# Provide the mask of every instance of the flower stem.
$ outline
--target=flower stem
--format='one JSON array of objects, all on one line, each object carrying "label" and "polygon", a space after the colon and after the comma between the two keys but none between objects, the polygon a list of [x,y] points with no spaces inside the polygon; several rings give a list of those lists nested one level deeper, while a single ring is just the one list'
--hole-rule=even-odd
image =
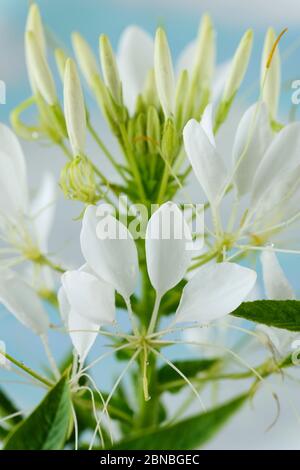
[{"label": "flower stem", "polygon": [[50,388],[53,386],[53,383],[48,380],[37,373],[17,360],[7,353],[4,353],[4,352],[0,350],[0,354],[10,361],[12,363],[37,380],[45,385]]}]

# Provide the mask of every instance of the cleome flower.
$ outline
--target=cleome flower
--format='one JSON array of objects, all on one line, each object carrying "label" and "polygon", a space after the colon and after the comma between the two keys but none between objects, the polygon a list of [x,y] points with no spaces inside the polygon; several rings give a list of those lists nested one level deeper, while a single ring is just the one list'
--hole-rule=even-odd
[{"label": "cleome flower", "polygon": [[[212,105],[207,107],[200,123],[195,120],[189,120],[183,131],[185,149],[196,176],[210,204],[214,225],[215,249],[216,255],[224,250],[238,249],[239,255],[250,249],[259,250],[268,242],[277,243],[279,235],[293,226],[300,216],[298,204],[300,175],[300,123],[296,122],[287,125],[277,134],[273,133],[270,126],[266,105],[262,102],[257,102],[246,111],[239,124],[234,141],[232,153],[232,163],[229,170],[218,152],[213,133],[212,116]],[[226,194],[231,191],[235,192],[231,215],[226,228],[222,225],[220,207]]]},{"label": "cleome flower", "polygon": [[5,124],[0,124],[0,237],[5,246],[0,249],[1,257],[0,266],[10,267],[24,260],[30,260],[34,262],[42,262],[42,256],[48,251],[48,240],[53,221],[55,208],[54,202],[55,196],[55,184],[51,174],[47,173],[42,180],[40,189],[34,199],[30,200],[28,188],[26,162],[20,143],[12,131]]},{"label": "cleome flower", "polygon": [[93,343],[100,325],[115,324],[115,290],[123,297],[131,320],[133,333],[122,336],[136,352],[155,349],[155,339],[179,324],[188,324],[207,325],[227,315],[240,305],[254,286],[256,279],[256,272],[234,263],[226,262],[202,267],[185,285],[182,291],[180,302],[168,330],[160,330],[159,324],[161,300],[166,293],[174,288],[184,278],[192,259],[192,237],[181,211],[174,203],[169,202],[162,205],[151,217],[147,226],[145,244],[146,263],[150,282],[156,294],[154,309],[147,305],[148,324],[146,328],[142,326],[131,304],[131,298],[137,289],[139,275],[138,252],[132,236],[125,226],[111,215],[97,217],[97,206],[88,206],[84,214],[81,233],[81,249],[87,265],[76,271],[68,271],[62,277],[62,289],[60,293],[61,312],[69,329],[74,346],[82,362]]}]

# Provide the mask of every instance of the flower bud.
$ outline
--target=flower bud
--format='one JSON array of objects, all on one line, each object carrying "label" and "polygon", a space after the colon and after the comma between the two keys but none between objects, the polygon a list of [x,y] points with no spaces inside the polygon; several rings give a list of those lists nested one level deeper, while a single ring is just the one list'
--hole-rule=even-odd
[{"label": "flower bud", "polygon": [[86,135],[86,114],[83,94],[80,81],[75,63],[72,59],[68,59],[65,67],[64,86],[64,110],[68,134],[74,157],[75,156],[84,154]]},{"label": "flower bud", "polygon": [[211,84],[213,77],[215,61],[215,34],[213,26],[211,19],[208,15],[203,15],[199,31],[196,50],[195,61],[192,74],[192,80],[195,81],[196,80],[204,86],[207,87]]},{"label": "flower bud", "polygon": [[83,75],[89,86],[93,89],[95,84],[95,78],[99,76],[99,69],[97,63],[96,58],[87,42],[85,40],[79,33],[76,32],[72,34],[72,42],[76,57]]},{"label": "flower bud", "polygon": [[155,107],[151,105],[148,109],[147,118],[147,132],[148,144],[149,152],[152,154],[158,153],[158,152],[160,145],[161,133],[159,116],[157,111]]},{"label": "flower bud", "polygon": [[65,53],[62,49],[58,48],[56,48],[54,54],[57,67],[62,83],[64,80],[64,76],[65,68],[67,60],[67,57]]},{"label": "flower bud", "polygon": [[262,100],[266,103],[269,113],[270,118],[273,122],[276,118],[279,98],[281,77],[280,62],[280,56],[278,48],[277,46],[274,50],[270,64],[267,69],[267,65],[273,48],[277,38],[273,28],[269,28],[266,34],[262,56],[261,69],[261,84]]},{"label": "flower bud", "polygon": [[146,146],[147,148],[145,136],[146,138],[146,120],[145,115],[144,113],[140,113],[137,118],[136,123],[136,133],[135,140],[136,150],[139,155],[143,156],[146,152]]},{"label": "flower bud", "polygon": [[233,59],[229,75],[225,84],[222,101],[229,102],[238,90],[242,82],[246,72],[248,65],[252,48],[253,38],[253,31],[248,29],[242,38],[233,58]]},{"label": "flower bud", "polygon": [[70,162],[66,164],[61,173],[60,180],[60,186],[66,198],[74,200],[78,200],[87,204],[94,204],[98,202],[101,197],[101,195],[98,190],[94,172],[91,162],[84,156],[81,155],[76,157]]},{"label": "flower bud", "polygon": [[55,84],[50,70],[46,60],[37,41],[37,39],[34,33],[28,30],[25,37],[27,56],[29,72],[30,76],[34,82],[34,85],[48,105],[53,106],[57,101]]},{"label": "flower bud", "polygon": [[174,123],[171,119],[168,119],[165,124],[163,133],[162,140],[161,148],[163,157],[170,163],[171,163],[173,159],[176,155],[177,154],[179,145],[177,132]]},{"label": "flower bud", "polygon": [[150,69],[148,72],[143,93],[143,99],[147,106],[153,105],[154,106],[159,106],[159,102],[158,101],[156,85],[155,80],[155,76],[154,69]]},{"label": "flower bud", "polygon": [[187,70],[183,70],[180,75],[177,86],[176,90],[175,109],[175,121],[177,129],[180,130],[183,126],[185,122],[185,118],[186,110],[187,106],[186,95],[188,89],[189,79]]},{"label": "flower bud", "polygon": [[170,116],[174,113],[175,91],[175,81],[174,72],[171,55],[166,35],[163,29],[159,28],[156,33],[155,41],[154,62],[155,77],[157,90],[160,102],[166,117]]},{"label": "flower bud", "polygon": [[214,131],[216,132],[221,125],[225,120],[227,116],[237,92],[244,78],[249,62],[253,40],[253,31],[248,29],[242,38],[233,58],[232,64],[230,70],[229,75],[226,81],[221,101],[217,109],[216,114]]},{"label": "flower bud", "polygon": [[100,56],[103,74],[104,80],[107,87],[108,87],[115,102],[120,105],[122,104],[122,89],[116,62],[115,56],[112,49],[111,45],[107,36],[101,34],[99,43],[100,45]]},{"label": "flower bud", "polygon": [[44,31],[43,27],[40,13],[39,8],[37,4],[32,4],[29,9],[26,26],[26,32],[30,31],[34,33],[35,37],[43,55],[46,56],[46,43]]}]

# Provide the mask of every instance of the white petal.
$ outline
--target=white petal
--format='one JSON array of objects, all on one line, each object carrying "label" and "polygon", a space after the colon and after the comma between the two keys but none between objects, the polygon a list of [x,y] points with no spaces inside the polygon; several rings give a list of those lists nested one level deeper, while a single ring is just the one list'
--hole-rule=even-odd
[{"label": "white petal", "polygon": [[278,133],[269,147],[257,171],[254,181],[252,191],[252,204],[256,205],[259,200],[263,198],[265,192],[270,188],[274,187],[277,181],[281,179],[282,171],[286,171],[291,170],[299,164],[300,146],[300,122],[290,124],[285,127]]},{"label": "white petal", "polygon": [[90,322],[87,318],[80,315],[72,309],[70,309],[68,320],[68,325],[70,337],[74,347],[78,354],[82,363],[83,363],[89,351],[96,340],[99,328],[99,325]]},{"label": "white petal", "polygon": [[48,317],[43,308],[41,301],[35,291],[27,284],[14,272],[5,270],[0,272],[0,302],[23,324],[39,335],[43,335],[47,333],[49,325]]},{"label": "white petal", "polygon": [[235,310],[246,298],[256,282],[256,273],[252,270],[233,263],[224,262],[204,267],[200,269],[184,288],[180,304],[176,313],[176,323],[181,322],[198,322],[204,325],[223,317]]},{"label": "white petal", "polygon": [[86,210],[84,215],[81,234],[81,247],[84,258],[93,271],[102,279],[113,286],[124,298],[129,298],[134,291],[137,283],[138,271],[138,258],[137,251],[134,240],[125,226],[110,215],[100,218],[96,215],[97,208],[94,206],[89,206]]},{"label": "white petal", "polygon": [[233,148],[233,161],[236,168],[234,179],[238,195],[241,196],[249,192],[253,184],[253,180],[258,167],[262,160],[264,155],[272,140],[272,132],[269,123],[269,118],[267,109],[264,103],[255,103],[246,111],[241,120],[238,127]]},{"label": "white petal", "polygon": [[66,327],[68,324],[68,320],[71,307],[66,294],[65,290],[63,286],[61,286],[58,291],[57,297],[58,299],[59,309],[61,317]]},{"label": "white petal", "polygon": [[211,143],[202,126],[196,120],[192,119],[186,125],[183,131],[184,144],[186,152],[196,176],[206,195],[209,201],[214,204],[225,187],[227,178],[227,171],[224,162],[218,154],[215,148]]},{"label": "white petal", "polygon": [[113,287],[105,282],[101,281],[91,274],[81,271],[67,271],[62,277],[62,283],[72,310],[76,311],[80,316],[85,317],[90,321],[99,325],[113,323],[115,319],[115,297]]},{"label": "white petal", "polygon": [[190,73],[193,69],[196,52],[197,46],[197,40],[195,40],[191,42],[187,44],[187,45],[182,51],[177,59],[176,70],[178,77],[182,71],[186,70]]},{"label": "white petal", "polygon": [[83,363],[97,336],[97,333],[99,329],[99,324],[92,322],[85,316],[78,314],[76,310],[72,309],[65,290],[63,286],[59,289],[58,298],[61,316],[67,329],[69,330],[69,334],[73,345],[80,358]]},{"label": "white petal", "polygon": [[50,232],[52,228],[54,219],[56,206],[55,202],[56,190],[56,183],[53,174],[49,173],[44,173],[39,190],[31,204],[31,212],[36,230],[36,234],[41,252],[48,252],[48,241]]},{"label": "white petal", "polygon": [[264,251],[261,256],[261,260],[263,272],[263,276],[265,289],[268,299],[276,300],[280,300],[295,299],[295,294],[286,277],[280,265],[275,253],[271,248]]},{"label": "white petal", "polygon": [[182,213],[175,204],[169,202],[162,205],[151,217],[148,224],[146,234],[146,255],[148,271],[151,283],[159,295],[161,296],[180,282],[184,276],[190,264],[192,255],[191,246],[192,237],[188,226],[185,221]]},{"label": "white petal", "polygon": [[9,217],[13,217],[16,212],[26,212],[28,207],[28,198],[27,179],[25,158],[19,142],[17,138],[10,128],[1,123],[0,124],[0,188],[1,193],[0,202],[0,210]]},{"label": "white petal", "polygon": [[211,144],[215,147],[216,147],[216,145],[213,130],[212,106],[212,105],[213,104],[208,104],[205,109],[202,116],[201,121],[200,123],[208,138]]},{"label": "white petal", "polygon": [[118,67],[123,88],[124,100],[131,114],[134,112],[137,97],[142,92],[149,69],[153,68],[154,54],[154,42],[152,37],[147,32],[136,26],[127,27],[121,36],[118,51]]}]

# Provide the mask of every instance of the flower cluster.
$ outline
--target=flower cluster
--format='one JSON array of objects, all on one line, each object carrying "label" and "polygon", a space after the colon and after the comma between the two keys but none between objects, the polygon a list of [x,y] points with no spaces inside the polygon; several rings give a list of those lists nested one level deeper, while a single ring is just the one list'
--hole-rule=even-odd
[{"label": "flower cluster", "polygon": [[[281,124],[277,116],[280,93],[280,59],[278,45],[283,33],[277,37],[272,28],[267,31],[262,57],[259,98],[241,117],[234,140],[231,163],[219,153],[218,131],[225,122],[246,74],[252,48],[253,31],[245,31],[230,62],[215,67],[216,41],[214,28],[209,15],[203,15],[198,36],[181,54],[175,67],[165,31],[159,27],[154,37],[133,25],[123,32],[116,55],[106,35],[99,37],[100,64],[84,38],[77,31],[71,36],[76,59],[67,56],[63,49],[56,49],[54,55],[63,90],[63,104],[47,56],[47,43],[38,6],[30,6],[25,35],[25,54],[32,95],[11,113],[12,127],[21,138],[58,145],[67,159],[57,184],[47,172],[35,199],[29,198],[25,159],[18,139],[6,125],[0,123],[0,234],[3,245],[0,249],[0,301],[9,312],[42,340],[51,370],[40,373],[13,357],[0,345],[0,358],[4,357],[10,366],[10,373],[25,375],[32,385],[47,388],[47,395],[35,411],[26,415],[13,407],[0,390],[0,411],[7,415],[0,419],[0,440],[5,449],[38,449],[87,448],[85,437],[93,432],[88,447],[132,449],[196,448],[213,435],[222,424],[265,384],[276,398],[267,377],[292,367],[300,324],[300,304],[276,257],[276,251],[298,253],[285,239],[300,217],[298,204],[300,175],[300,126],[298,122]],[[54,216],[56,183],[66,198],[82,202],[82,211],[75,223],[81,223],[80,244],[84,263],[77,269],[63,268],[49,253],[48,240]],[[187,192],[187,181],[190,174],[196,177],[206,198],[200,211],[205,213],[204,233],[191,231],[194,214],[188,219],[182,208]],[[112,154],[94,126],[83,91],[81,73],[120,147],[121,159]],[[202,388],[228,380],[247,380],[244,393],[227,403],[209,404],[209,412],[200,394]],[[184,420],[180,420],[190,403],[189,399],[174,413],[165,406],[164,393],[176,393],[186,388],[199,400],[202,412]],[[109,393],[105,392],[95,366],[111,356],[119,363],[126,363]],[[49,346],[48,335],[63,335],[72,352],[59,365]],[[145,227],[145,237],[134,240],[129,221],[133,218],[140,224],[142,208],[148,215],[154,204],[156,208]],[[240,355],[240,344],[250,345],[250,339],[264,360],[257,366]],[[189,345],[194,357],[186,359],[170,360],[165,350],[175,345]],[[249,255],[260,253],[265,297],[258,294],[256,265],[249,266]],[[124,223],[117,201],[124,194],[134,209]],[[98,144],[100,156],[99,162],[89,154],[88,137]],[[31,107],[36,111],[35,124],[23,122],[23,112]],[[102,158],[106,158],[115,172],[111,180],[103,172]],[[118,422],[118,443],[114,444],[111,420]],[[201,436],[183,431],[195,427],[203,430]],[[183,426],[182,442],[177,443],[178,426]],[[98,347],[105,348],[105,352],[92,359]],[[196,248],[199,237],[205,241],[202,249]],[[130,384],[121,382],[128,372]]]}]

